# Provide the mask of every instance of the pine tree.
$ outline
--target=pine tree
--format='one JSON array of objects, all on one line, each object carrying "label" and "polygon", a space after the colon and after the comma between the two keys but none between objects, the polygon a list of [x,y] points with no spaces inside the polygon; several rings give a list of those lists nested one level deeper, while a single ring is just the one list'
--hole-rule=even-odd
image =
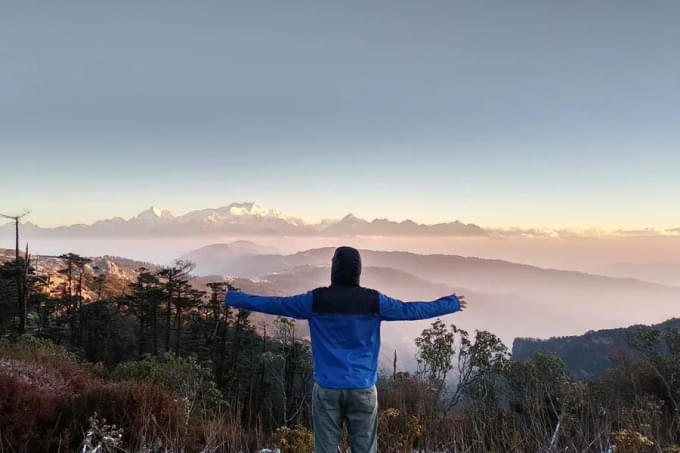
[{"label": "pine tree", "polygon": [[139,269],[139,274],[136,281],[130,285],[131,294],[127,296],[128,305],[132,314],[136,316],[139,322],[138,354],[141,356],[145,353],[145,339],[147,330],[151,327],[152,335],[152,351],[156,356],[158,353],[158,339],[157,318],[158,306],[164,294],[159,282],[158,277],[147,269],[143,267]]},{"label": "pine tree", "polygon": [[181,288],[189,282],[189,272],[193,269],[194,264],[188,261],[177,260],[173,266],[162,268],[158,274],[162,281],[166,295],[165,308],[165,351],[168,352],[171,350],[170,338],[172,315],[172,308],[179,293]]}]

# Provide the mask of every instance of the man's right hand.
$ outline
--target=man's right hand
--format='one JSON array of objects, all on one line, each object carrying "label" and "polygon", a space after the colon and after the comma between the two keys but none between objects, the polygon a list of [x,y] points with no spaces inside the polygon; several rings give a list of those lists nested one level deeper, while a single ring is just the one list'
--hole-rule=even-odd
[{"label": "man's right hand", "polygon": [[467,303],[464,295],[455,295],[457,298],[459,302],[461,311],[465,310],[467,307]]}]

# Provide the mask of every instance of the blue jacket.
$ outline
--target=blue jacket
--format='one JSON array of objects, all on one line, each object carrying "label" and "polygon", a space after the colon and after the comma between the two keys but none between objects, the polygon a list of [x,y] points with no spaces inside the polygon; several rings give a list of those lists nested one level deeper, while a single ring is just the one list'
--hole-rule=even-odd
[{"label": "blue jacket", "polygon": [[455,295],[443,297],[431,302],[404,302],[386,296],[376,291],[355,286],[332,285],[327,288],[321,288],[291,297],[260,297],[236,291],[228,291],[226,298],[226,304],[237,308],[304,320],[308,320],[311,337],[315,382],[323,387],[337,389],[360,389],[372,387],[376,383],[380,340],[380,325],[382,321],[417,320],[440,316],[460,310],[460,303]]}]

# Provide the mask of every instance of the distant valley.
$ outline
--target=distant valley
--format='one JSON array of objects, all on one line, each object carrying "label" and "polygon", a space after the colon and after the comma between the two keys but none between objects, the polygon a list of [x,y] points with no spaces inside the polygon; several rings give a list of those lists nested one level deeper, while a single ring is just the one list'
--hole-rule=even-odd
[{"label": "distant valley", "polygon": [[[547,337],[579,334],[589,330],[618,327],[639,323],[656,323],[675,316],[680,305],[680,289],[633,279],[614,278],[580,272],[546,269],[504,261],[448,255],[424,255],[405,252],[389,252],[361,250],[364,267],[362,284],[403,300],[430,300],[452,292],[464,293],[470,301],[470,309],[466,312],[447,317],[447,321],[472,331],[476,329],[493,331],[509,346],[516,337]],[[216,245],[189,254],[199,270],[203,267],[217,274],[243,277],[268,282],[284,294],[295,294],[329,283],[331,248],[314,249],[288,255],[247,253],[229,260],[221,260]],[[429,322],[424,321],[412,323],[386,323],[384,329],[386,347],[393,343],[412,349],[412,340]]]},{"label": "distant valley", "polygon": [[[676,316],[680,305],[680,289],[638,280],[615,278],[579,272],[546,269],[514,263],[507,261],[438,254],[429,255],[401,252],[361,250],[364,266],[362,284],[403,300],[431,300],[454,292],[466,295],[471,305],[466,312],[445,317],[445,321],[469,330],[488,330],[498,335],[509,347],[517,337],[545,338],[579,334],[591,330],[620,327],[635,324],[654,324]],[[333,248],[312,249],[292,254],[283,254],[273,247],[248,241],[236,241],[205,246],[179,257],[196,263],[194,285],[204,289],[209,281],[227,279],[243,290],[264,295],[291,295],[329,284],[330,264]],[[413,339],[432,321],[385,323],[383,327],[383,354],[388,357],[395,349],[402,350],[401,366],[412,369],[415,365]],[[97,272],[112,271],[119,289],[135,278],[137,268],[157,265],[113,257],[95,258]],[[55,274],[58,258],[41,256],[37,260],[39,271]],[[258,327],[272,321],[267,315],[258,315],[253,319]],[[299,334],[306,335],[306,326],[302,325]],[[5,251],[6,260],[11,258],[11,251]],[[55,275],[52,282],[59,282],[59,276]]]}]

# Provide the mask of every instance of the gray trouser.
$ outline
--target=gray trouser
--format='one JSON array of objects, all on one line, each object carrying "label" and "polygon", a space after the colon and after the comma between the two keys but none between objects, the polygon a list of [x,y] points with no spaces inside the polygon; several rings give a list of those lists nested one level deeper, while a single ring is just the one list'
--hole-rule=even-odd
[{"label": "gray trouser", "polygon": [[377,436],[378,414],[377,391],[375,386],[367,389],[358,389],[344,390],[328,389],[315,384],[313,390],[312,405],[314,432],[314,453],[337,453],[342,430],[343,422],[346,423],[349,435],[349,443],[352,453],[377,453]]}]

